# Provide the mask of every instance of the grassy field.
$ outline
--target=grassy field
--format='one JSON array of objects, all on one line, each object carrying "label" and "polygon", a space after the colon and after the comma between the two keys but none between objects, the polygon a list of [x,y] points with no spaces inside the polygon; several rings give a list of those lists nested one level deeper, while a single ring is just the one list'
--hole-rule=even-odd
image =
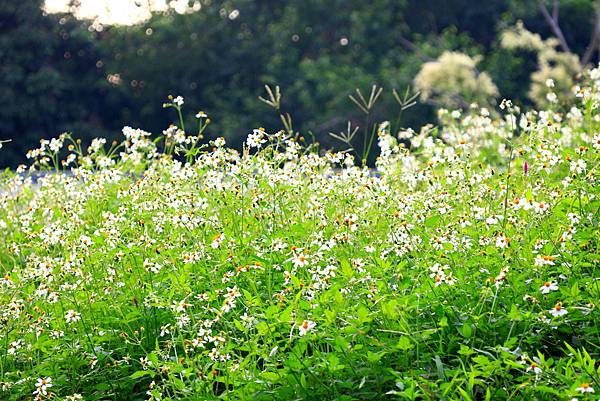
[{"label": "grassy field", "polygon": [[[524,112],[504,101],[499,110],[439,111],[440,125],[396,132],[386,122],[377,126],[375,141],[380,152],[375,171],[361,164],[353,152],[324,152],[288,133],[253,130],[242,153],[228,148],[222,138],[199,146],[208,117],[198,113],[199,129],[195,136],[173,126],[159,136],[126,127],[122,144],[97,140],[87,149],[67,134],[47,142],[29,153],[33,167],[3,174],[0,183],[0,400],[355,400],[600,400],[600,268],[599,231],[600,71],[593,71],[568,108]],[[33,182],[30,171],[69,171],[44,176]],[[167,105],[181,111],[183,100],[176,97]]]}]

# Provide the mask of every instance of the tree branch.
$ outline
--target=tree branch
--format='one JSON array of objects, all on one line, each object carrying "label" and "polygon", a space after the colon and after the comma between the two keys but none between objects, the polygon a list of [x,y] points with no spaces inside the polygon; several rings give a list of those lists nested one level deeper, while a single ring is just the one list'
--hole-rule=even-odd
[{"label": "tree branch", "polygon": [[428,62],[430,61],[434,61],[434,59],[423,53],[421,49],[412,42],[406,38],[401,34],[399,36],[399,40],[402,45],[409,50],[410,50],[418,54],[423,60]]},{"label": "tree branch", "polygon": [[595,20],[591,36],[589,45],[587,47],[582,59],[582,66],[587,65],[590,61],[592,57],[593,53],[596,48],[600,49],[600,0],[598,0],[596,4],[596,11]]},{"label": "tree branch", "polygon": [[554,34],[558,39],[561,47],[563,51],[567,52],[571,52],[561,29],[558,23],[558,6],[559,1],[555,0],[554,6],[554,10],[555,18],[550,14],[543,0],[538,1],[539,8],[543,15],[546,21],[550,26]]}]

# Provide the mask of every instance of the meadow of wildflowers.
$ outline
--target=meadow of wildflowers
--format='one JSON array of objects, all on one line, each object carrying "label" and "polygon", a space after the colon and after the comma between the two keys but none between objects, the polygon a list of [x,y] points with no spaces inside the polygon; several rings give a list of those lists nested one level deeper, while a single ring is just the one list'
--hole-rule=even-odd
[{"label": "meadow of wildflowers", "polygon": [[[45,142],[29,153],[32,165],[0,176],[0,400],[339,400],[368,399],[429,400],[600,400],[600,267],[599,233],[600,69],[590,71],[572,96],[572,107],[523,111],[504,101],[498,111],[473,107],[464,111],[439,110],[440,125],[396,132],[386,121],[377,126],[379,153],[375,169],[360,165],[353,152],[325,152],[285,131],[270,133],[258,128],[249,135],[243,152],[229,149],[222,137],[204,145],[202,137],[209,119],[199,111],[197,128],[169,127],[159,137],[135,128],[124,127],[122,144],[96,139],[86,148],[68,134]],[[181,113],[185,101],[177,96],[166,105]],[[38,177],[36,171],[56,171]]]}]

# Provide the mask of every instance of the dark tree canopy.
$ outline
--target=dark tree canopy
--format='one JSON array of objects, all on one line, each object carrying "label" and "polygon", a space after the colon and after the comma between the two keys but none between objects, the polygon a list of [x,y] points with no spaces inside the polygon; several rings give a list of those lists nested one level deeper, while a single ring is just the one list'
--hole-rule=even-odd
[{"label": "dark tree canopy", "polygon": [[[415,1],[380,0],[368,2],[351,0],[268,0],[264,1],[234,0],[205,2],[199,12],[182,15],[172,12],[157,13],[147,22],[127,27],[105,27],[100,33],[91,28],[91,21],[79,21],[71,15],[43,15],[41,0],[5,0],[0,3],[0,122],[0,140],[12,139],[0,153],[0,166],[13,166],[22,161],[26,150],[36,145],[39,139],[68,131],[85,140],[97,136],[115,137],[123,125],[132,125],[156,132],[165,128],[174,117],[160,107],[168,94],[184,96],[190,117],[202,108],[214,120],[208,135],[225,135],[234,145],[254,127],[279,128],[278,117],[265,105],[257,100],[265,84],[280,84],[284,94],[283,108],[294,116],[296,130],[313,132],[328,146],[326,132],[342,129],[346,120],[360,116],[346,96],[357,87],[365,89],[376,83],[387,89],[409,86],[424,60],[437,57],[445,50],[460,50],[468,54],[484,56],[481,68],[487,71],[498,85],[502,96],[526,103],[529,74],[535,67],[535,57],[527,52],[500,49],[498,35],[501,29],[521,19],[529,29],[547,38],[555,33],[540,11],[540,3],[552,12],[559,11],[561,28],[573,52],[583,55],[593,31],[596,2],[591,0],[564,0],[556,11],[550,2],[489,0]],[[432,108],[421,104],[407,113],[404,124],[416,126],[433,119]],[[394,104],[391,95],[379,103],[376,113],[385,114]],[[594,52],[590,62],[598,63],[598,52]]]}]

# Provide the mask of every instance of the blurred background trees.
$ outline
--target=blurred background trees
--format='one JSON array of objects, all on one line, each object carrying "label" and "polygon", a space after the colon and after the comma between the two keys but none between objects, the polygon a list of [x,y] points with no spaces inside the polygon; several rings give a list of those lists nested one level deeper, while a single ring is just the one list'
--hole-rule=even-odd
[{"label": "blurred background trees", "polygon": [[36,146],[39,139],[68,131],[85,140],[97,136],[116,137],[124,124],[160,133],[176,117],[160,107],[168,94],[184,96],[190,117],[202,109],[212,118],[209,137],[224,136],[235,146],[253,128],[280,129],[279,116],[256,98],[264,92],[264,84],[279,85],[283,92],[283,110],[292,113],[297,131],[314,133],[325,146],[336,145],[326,133],[344,129],[347,120],[361,121],[361,112],[347,98],[356,86],[367,92],[373,83],[386,89],[373,113],[376,119],[393,114],[397,108],[390,89],[417,85],[423,92],[423,101],[404,116],[403,125],[415,127],[434,119],[433,106],[460,107],[477,100],[482,106],[494,106],[493,99],[510,98],[520,104],[545,104],[545,82],[550,77],[569,90],[583,64],[598,64],[598,0],[489,0],[484,2],[472,0],[375,0],[368,2],[353,0],[219,0],[189,1],[188,12],[181,13],[172,8],[152,14],[151,18],[132,26],[107,26],[92,20],[78,20],[72,13],[44,14],[42,0],[3,0],[0,6],[0,139],[12,139],[0,153],[0,166],[13,166],[23,161],[26,149]]}]

